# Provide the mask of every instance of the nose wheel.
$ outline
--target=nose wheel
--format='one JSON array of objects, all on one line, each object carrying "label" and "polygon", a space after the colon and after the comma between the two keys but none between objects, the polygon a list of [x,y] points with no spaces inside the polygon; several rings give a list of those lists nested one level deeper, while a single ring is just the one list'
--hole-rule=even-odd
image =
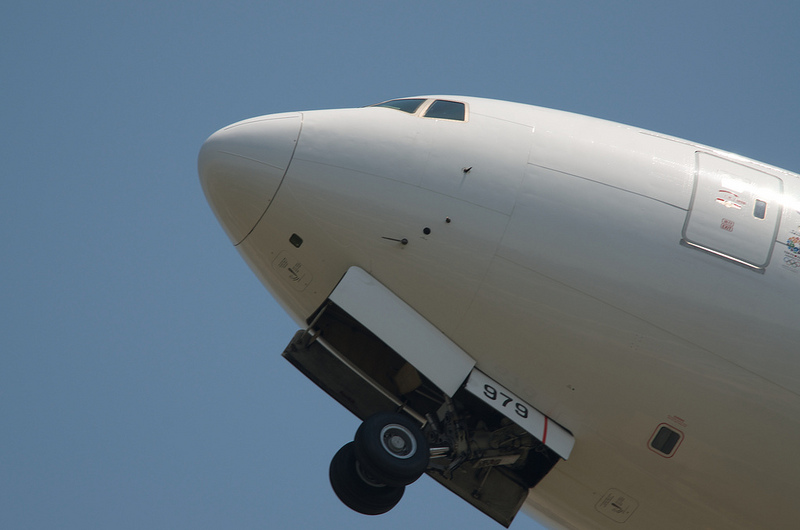
[{"label": "nose wheel", "polygon": [[333,489],[339,499],[347,506],[357,512],[367,515],[378,515],[388,512],[400,501],[404,493],[405,486],[394,487],[383,484],[362,469],[355,456],[354,443],[350,442],[341,448],[332,459],[329,472],[330,481]]},{"label": "nose wheel", "polygon": [[417,480],[429,465],[429,447],[424,435],[414,420],[400,413],[378,413],[366,419],[356,432],[355,439],[340,449],[332,460],[330,468],[330,479],[334,492],[345,505],[362,514],[375,515],[387,512],[397,504],[403,495],[406,486]]}]

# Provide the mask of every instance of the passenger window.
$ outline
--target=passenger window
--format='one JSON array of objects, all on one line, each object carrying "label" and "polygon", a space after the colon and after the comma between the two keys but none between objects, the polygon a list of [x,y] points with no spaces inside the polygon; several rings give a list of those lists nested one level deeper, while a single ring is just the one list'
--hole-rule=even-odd
[{"label": "passenger window", "polygon": [[649,448],[661,456],[668,458],[672,457],[675,453],[683,438],[683,433],[662,423],[657,427],[656,431],[650,439]]},{"label": "passenger window", "polygon": [[422,104],[427,100],[423,99],[396,99],[373,105],[373,107],[381,107],[390,108],[413,114],[417,111]]},{"label": "passenger window", "polygon": [[461,121],[465,121],[465,103],[442,100],[438,100],[433,102],[426,112],[424,117]]},{"label": "passenger window", "polygon": [[760,200],[756,200],[754,210],[754,217],[761,219],[765,219],[766,214],[767,202]]}]

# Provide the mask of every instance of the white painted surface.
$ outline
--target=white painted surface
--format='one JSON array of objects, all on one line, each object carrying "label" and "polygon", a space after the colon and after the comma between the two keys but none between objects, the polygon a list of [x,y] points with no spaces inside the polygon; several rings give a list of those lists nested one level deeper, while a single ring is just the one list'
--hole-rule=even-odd
[{"label": "white painted surface", "polygon": [[245,120],[221,129],[206,140],[198,158],[198,168],[204,192],[219,221],[234,244],[240,243],[250,232],[268,207],[284,176],[294,152],[301,126],[301,114],[290,113]]},{"label": "white painted surface", "polygon": [[364,325],[390,347],[415,367],[448,395],[452,397],[466,379],[476,362],[413,309],[359,267],[351,267],[331,295],[331,300]]}]

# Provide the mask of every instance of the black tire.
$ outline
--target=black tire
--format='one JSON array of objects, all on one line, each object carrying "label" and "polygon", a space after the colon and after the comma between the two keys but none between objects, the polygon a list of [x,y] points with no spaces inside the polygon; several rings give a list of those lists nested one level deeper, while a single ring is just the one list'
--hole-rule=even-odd
[{"label": "black tire", "polygon": [[382,412],[367,418],[357,430],[354,443],[356,457],[364,470],[384,483],[391,486],[404,486],[413,483],[425,472],[429,463],[429,447],[426,439],[417,423],[407,416],[397,413]]},{"label": "black tire", "polygon": [[367,515],[378,515],[388,512],[400,501],[404,493],[405,487],[383,485],[360,469],[355,454],[354,443],[350,442],[341,448],[332,459],[329,471],[329,476],[332,488],[337,496],[346,506],[359,513]]}]

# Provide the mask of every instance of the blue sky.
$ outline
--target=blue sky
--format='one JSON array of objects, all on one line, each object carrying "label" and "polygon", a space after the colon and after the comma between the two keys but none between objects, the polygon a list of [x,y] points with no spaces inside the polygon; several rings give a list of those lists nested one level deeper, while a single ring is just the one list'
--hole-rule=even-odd
[{"label": "blue sky", "polygon": [[[420,93],[454,93],[513,100],[606,118],[705,143],[796,171],[800,170],[800,35],[796,30],[800,5],[792,2],[381,2],[295,2],[15,2],[0,7],[0,227],[3,247],[0,256],[0,527],[12,529],[341,528],[356,529],[425,527],[500,528],[426,477],[410,488],[397,509],[377,519],[358,515],[341,506],[327,483],[329,458],[352,437],[358,421],[279,357],[296,329],[236,253],[205,202],[196,174],[196,154],[204,139],[219,127],[250,116],[292,110],[357,106]],[[511,528],[540,528],[522,514]]]}]

